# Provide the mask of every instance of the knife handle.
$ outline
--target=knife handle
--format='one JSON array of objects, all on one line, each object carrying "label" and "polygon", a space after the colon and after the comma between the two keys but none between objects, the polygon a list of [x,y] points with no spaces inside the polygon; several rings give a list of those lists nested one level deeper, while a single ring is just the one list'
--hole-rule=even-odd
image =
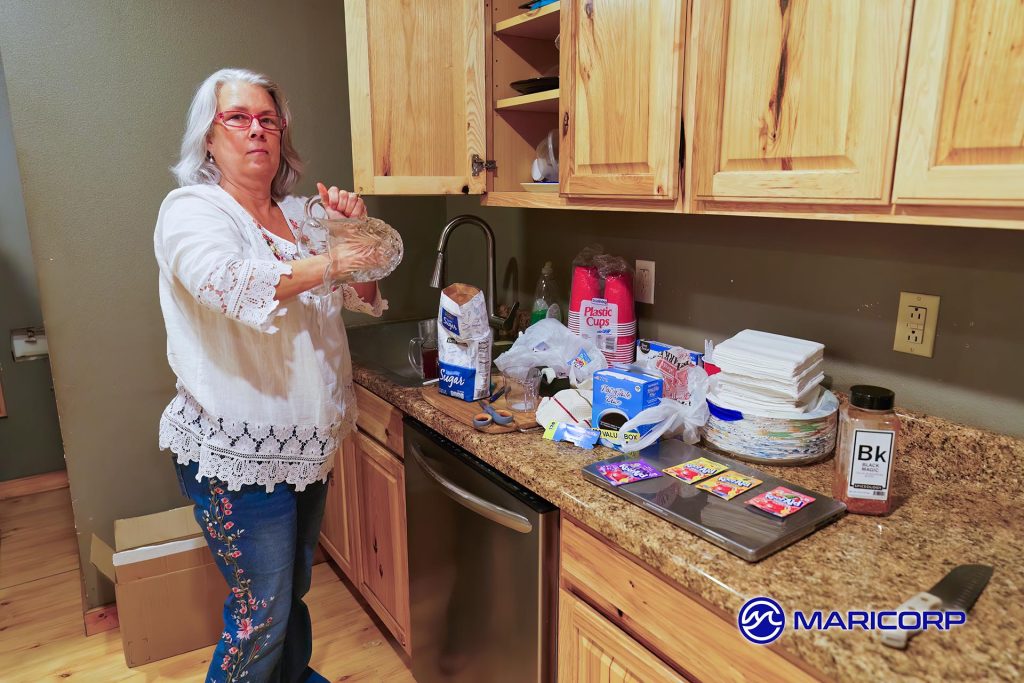
[{"label": "knife handle", "polygon": [[[920,592],[901,604],[895,611],[900,612],[911,611],[920,612],[936,610],[941,608],[942,600],[934,595],[926,592]],[[920,633],[922,629],[905,630],[899,629],[897,630],[885,630],[881,632],[882,643],[890,647],[905,650],[911,638]],[[888,625],[897,623],[896,617],[885,616],[881,619],[883,624]]]}]

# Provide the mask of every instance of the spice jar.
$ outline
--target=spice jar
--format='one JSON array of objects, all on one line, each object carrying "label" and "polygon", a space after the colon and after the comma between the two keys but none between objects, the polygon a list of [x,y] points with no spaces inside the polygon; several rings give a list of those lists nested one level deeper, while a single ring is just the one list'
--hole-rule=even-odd
[{"label": "spice jar", "polygon": [[885,388],[866,385],[851,386],[849,404],[841,407],[838,443],[836,451],[833,496],[847,505],[849,512],[858,514],[885,515],[890,512],[893,498],[892,484],[894,473],[894,459],[900,424],[894,410],[894,392]]}]

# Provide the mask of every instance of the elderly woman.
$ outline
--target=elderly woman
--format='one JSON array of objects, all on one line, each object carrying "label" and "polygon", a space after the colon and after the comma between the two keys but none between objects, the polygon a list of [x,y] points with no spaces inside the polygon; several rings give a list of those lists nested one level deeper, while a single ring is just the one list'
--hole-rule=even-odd
[{"label": "elderly woman", "polygon": [[[343,286],[324,300],[309,293],[328,277],[340,279],[366,263],[361,251],[337,247],[333,254],[300,258],[296,247],[305,199],[288,195],[300,175],[301,162],[291,143],[289,107],[280,88],[266,77],[246,70],[224,69],[212,74],[197,90],[190,108],[179,161],[172,169],[180,185],[161,204],[155,232],[155,250],[159,268],[159,294],[167,332],[167,356],[177,379],[177,394],[161,416],[159,445],[174,452],[181,490],[195,503],[195,515],[230,590],[223,611],[225,626],[206,681],[324,681],[308,666],[312,645],[310,617],[302,598],[307,592],[334,453],[356,419],[349,353],[341,315],[342,306],[379,316],[385,307],[375,283]],[[365,206],[359,196],[317,183],[320,196],[330,217],[365,215]]]}]

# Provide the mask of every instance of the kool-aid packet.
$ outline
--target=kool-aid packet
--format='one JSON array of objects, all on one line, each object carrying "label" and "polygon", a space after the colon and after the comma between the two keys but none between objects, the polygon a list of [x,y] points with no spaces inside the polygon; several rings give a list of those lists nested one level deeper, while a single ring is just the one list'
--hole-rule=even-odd
[{"label": "kool-aid packet", "polygon": [[726,500],[731,499],[761,484],[761,480],[731,470],[729,471],[697,484],[697,488],[707,491]]},{"label": "kool-aid packet", "polygon": [[663,472],[691,484],[728,470],[728,466],[715,462],[703,457],[664,469]]},{"label": "kool-aid packet", "polygon": [[613,463],[598,466],[598,472],[615,486],[662,476],[661,472],[644,462],[638,460]]},{"label": "kool-aid packet", "polygon": [[782,486],[761,494],[751,499],[746,503],[763,511],[779,517],[786,517],[802,509],[814,501],[814,497],[798,493]]}]

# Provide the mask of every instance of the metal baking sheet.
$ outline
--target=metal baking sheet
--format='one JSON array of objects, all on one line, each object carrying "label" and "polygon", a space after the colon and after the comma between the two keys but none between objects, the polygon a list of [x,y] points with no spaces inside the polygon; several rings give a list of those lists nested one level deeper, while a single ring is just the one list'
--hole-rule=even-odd
[{"label": "metal baking sheet", "polygon": [[[845,514],[846,505],[819,492],[807,489],[761,471],[741,461],[675,440],[665,440],[639,453],[624,454],[590,464],[581,470],[585,479],[750,562],[756,562],[833,522]],[[641,460],[660,470],[704,456],[739,472],[763,480],[762,484],[730,500],[726,500],[668,475],[618,486],[613,485],[597,472],[600,465],[630,460]],[[749,499],[778,486],[784,486],[794,491],[813,496],[816,500],[805,508],[785,518],[777,518],[744,504]]]}]

